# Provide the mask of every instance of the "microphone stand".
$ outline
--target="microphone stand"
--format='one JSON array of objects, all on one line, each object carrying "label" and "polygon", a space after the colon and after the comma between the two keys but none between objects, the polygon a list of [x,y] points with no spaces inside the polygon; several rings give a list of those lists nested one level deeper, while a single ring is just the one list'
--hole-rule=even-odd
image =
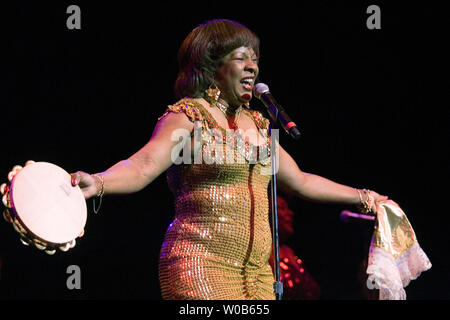
[{"label": "microphone stand", "polygon": [[[271,162],[272,174],[271,178],[272,222],[273,255],[274,261],[274,267],[275,281],[273,285],[276,300],[281,300],[283,292],[283,285],[280,279],[279,245],[278,228],[277,199],[277,180],[276,176],[277,172],[277,145],[279,134],[272,134],[273,129],[278,130],[278,122],[281,112],[281,121],[288,121],[286,131],[291,137],[297,140],[300,136],[300,133],[295,124],[288,118],[283,109],[276,106],[276,103],[273,97],[264,95],[265,90],[269,95],[268,88],[265,84],[263,88],[264,92],[258,93],[259,89],[256,90],[256,96],[264,103],[271,118],[270,124],[271,148]],[[289,128],[290,123],[294,125]]]},{"label": "microphone stand", "polygon": [[271,183],[271,197],[272,226],[273,252],[274,265],[275,281],[273,285],[276,300],[281,300],[283,292],[283,285],[280,279],[279,254],[278,222],[277,205],[277,199],[276,195],[277,191],[277,185],[276,172],[277,164],[276,160],[277,144],[277,139],[278,135],[273,135],[272,132],[273,129],[278,129],[276,122],[277,114],[275,118],[271,123],[270,129],[271,143],[271,166],[272,170]]}]

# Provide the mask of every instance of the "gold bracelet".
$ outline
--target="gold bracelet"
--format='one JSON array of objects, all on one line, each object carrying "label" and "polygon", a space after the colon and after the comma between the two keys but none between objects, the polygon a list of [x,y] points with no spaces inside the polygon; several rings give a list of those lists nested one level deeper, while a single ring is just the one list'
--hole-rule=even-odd
[{"label": "gold bracelet", "polygon": [[[357,189],[360,199],[360,205],[358,206],[363,214],[368,214],[372,212],[373,197],[370,194],[371,191],[367,189],[361,189],[363,190]],[[366,202],[365,200],[364,202],[361,191],[366,194],[367,198]]]},{"label": "gold bracelet", "polygon": [[373,197],[370,194],[371,191],[366,189],[361,190],[366,194],[367,198],[368,199],[364,202],[363,203],[363,208],[364,212],[362,213],[368,214],[372,212]]},{"label": "gold bracelet", "polygon": [[99,179],[101,183],[101,187],[99,192],[97,195],[97,197],[101,198],[99,200],[99,205],[97,209],[96,205],[95,198],[93,198],[93,209],[95,214],[97,214],[99,211],[101,207],[102,203],[102,198],[104,194],[104,180],[102,176],[97,174],[94,174],[93,176]]},{"label": "gold bracelet", "polygon": [[94,174],[92,175],[100,180],[101,186],[100,190],[96,196],[98,197],[102,197],[104,194],[104,179],[101,175],[97,174]]},{"label": "gold bracelet", "polygon": [[359,195],[360,203],[362,206],[363,202],[361,191],[360,189],[356,189]]}]

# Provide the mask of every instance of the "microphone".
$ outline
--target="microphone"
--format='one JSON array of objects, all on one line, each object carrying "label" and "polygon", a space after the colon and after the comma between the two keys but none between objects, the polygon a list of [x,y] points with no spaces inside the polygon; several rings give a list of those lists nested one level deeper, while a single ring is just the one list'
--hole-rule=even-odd
[{"label": "microphone", "polygon": [[266,107],[270,115],[274,121],[278,121],[286,132],[293,138],[297,141],[301,135],[299,130],[296,125],[287,114],[283,108],[278,104],[270,92],[269,87],[263,83],[259,83],[255,85],[253,90],[254,94]]},{"label": "microphone", "polygon": [[375,216],[373,216],[352,212],[348,210],[343,210],[340,215],[340,220],[342,221],[346,221],[350,218],[354,218],[359,219],[375,221]]}]

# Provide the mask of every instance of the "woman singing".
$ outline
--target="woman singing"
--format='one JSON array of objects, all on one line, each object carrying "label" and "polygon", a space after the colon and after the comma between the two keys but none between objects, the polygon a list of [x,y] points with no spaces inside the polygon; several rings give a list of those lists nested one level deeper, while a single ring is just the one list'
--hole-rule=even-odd
[{"label": "woman singing", "polygon": [[[178,53],[179,73],[175,83],[175,92],[180,100],[167,108],[166,112],[160,117],[149,142],[133,155],[103,172],[93,175],[80,171],[72,175],[72,183],[81,187],[86,199],[105,195],[134,193],[142,189],[167,170],[168,184],[175,197],[175,216],[166,233],[160,254],[159,275],[163,299],[274,299],[273,285],[274,279],[269,262],[272,246],[268,212],[268,185],[270,181],[270,151],[268,130],[269,121],[249,106],[255,81],[258,75],[259,39],[254,33],[239,23],[228,20],[212,20],[195,28],[182,43]],[[375,210],[377,202],[388,199],[375,192],[357,189],[336,183],[319,176],[301,171],[290,155],[280,146],[277,178],[280,185],[302,199],[319,202],[363,206],[366,211]]]}]

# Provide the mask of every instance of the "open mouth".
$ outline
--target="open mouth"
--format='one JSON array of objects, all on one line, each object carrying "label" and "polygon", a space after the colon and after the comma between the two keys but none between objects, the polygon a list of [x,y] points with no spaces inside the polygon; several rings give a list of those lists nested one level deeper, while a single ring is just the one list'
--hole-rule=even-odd
[{"label": "open mouth", "polygon": [[240,83],[241,83],[244,89],[248,91],[252,91],[253,89],[254,83],[254,79],[252,78],[243,78]]}]

